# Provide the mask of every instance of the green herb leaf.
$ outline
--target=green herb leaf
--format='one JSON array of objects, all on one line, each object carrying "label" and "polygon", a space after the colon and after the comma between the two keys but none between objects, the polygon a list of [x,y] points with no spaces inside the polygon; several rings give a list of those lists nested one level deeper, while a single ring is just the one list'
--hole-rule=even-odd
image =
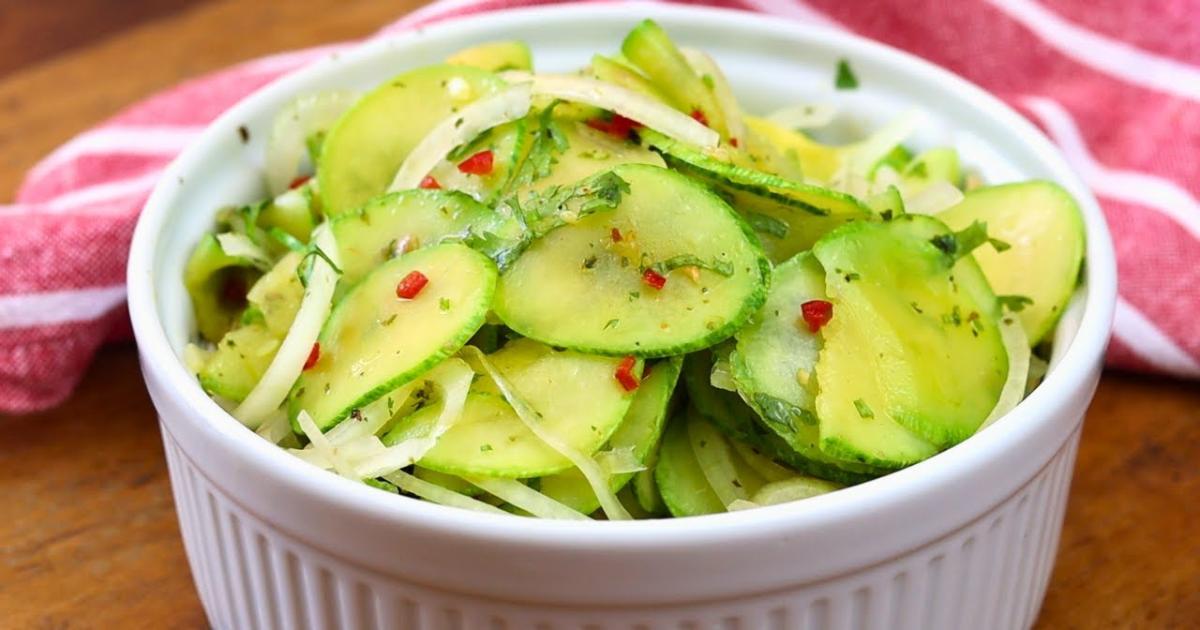
[{"label": "green herb leaf", "polygon": [[261,309],[255,306],[251,305],[243,311],[240,317],[240,323],[243,325],[248,325],[258,323],[265,323],[265,316]]},{"label": "green herb leaf", "polygon": [[553,115],[554,108],[562,101],[554,100],[538,114],[537,129],[534,134],[530,151],[518,169],[511,184],[513,190],[548,176],[557,162],[559,156],[569,148],[569,141]]},{"label": "green herb leaf", "polygon": [[1020,312],[1027,306],[1033,304],[1033,300],[1027,296],[1013,294],[1015,295],[997,295],[997,301],[1001,307],[1011,312]]},{"label": "green herb leaf", "polygon": [[952,262],[964,257],[983,244],[991,242],[998,252],[1008,248],[1008,244],[996,239],[991,239],[987,233],[987,223],[975,220],[972,224],[962,230],[956,232],[938,235],[930,239],[931,243],[949,257]]},{"label": "green herb leaf", "polygon": [[493,133],[494,128],[489,128],[480,133],[469,141],[452,149],[446,156],[446,160],[450,162],[455,163],[473,154],[478,152],[482,145],[488,141]]},{"label": "green herb leaf", "polygon": [[284,246],[290,251],[303,253],[307,246],[301,241],[277,226],[273,226],[266,232],[269,236]]},{"label": "green herb leaf", "polygon": [[303,287],[307,288],[309,280],[317,259],[322,259],[338,276],[342,275],[342,271],[320,247],[314,243],[305,248],[307,251],[297,267],[296,273]]},{"label": "green herb leaf", "polygon": [[688,254],[682,254],[652,264],[645,268],[664,276],[676,269],[684,267],[696,267],[714,272],[725,277],[731,276],[734,271],[732,263],[714,258],[710,261],[705,261],[696,256]]},{"label": "green herb leaf", "polygon": [[779,219],[764,214],[752,212],[748,212],[744,214],[747,221],[755,231],[780,239],[786,238],[790,228],[787,223]]},{"label": "green herb leaf", "polygon": [[511,204],[535,237],[543,235],[557,228],[599,211],[614,209],[620,203],[622,196],[630,191],[629,184],[613,172],[607,171],[589,177],[569,186],[552,186],[543,191],[536,191],[530,194],[523,204],[517,205],[515,199],[510,200]]},{"label": "green herb leaf", "polygon": [[439,310],[442,312],[448,312],[451,308],[451,301],[447,298],[439,298]]},{"label": "green herb leaf", "polygon": [[867,419],[875,417],[872,410],[864,400],[860,399],[856,399],[853,403],[860,417]]},{"label": "green herb leaf", "polygon": [[607,330],[607,329],[615,327],[619,324],[619,319],[611,319],[604,325],[603,329]]},{"label": "green herb leaf", "polygon": [[838,61],[835,80],[835,87],[839,90],[852,90],[859,87],[859,82],[848,61],[843,58]]}]

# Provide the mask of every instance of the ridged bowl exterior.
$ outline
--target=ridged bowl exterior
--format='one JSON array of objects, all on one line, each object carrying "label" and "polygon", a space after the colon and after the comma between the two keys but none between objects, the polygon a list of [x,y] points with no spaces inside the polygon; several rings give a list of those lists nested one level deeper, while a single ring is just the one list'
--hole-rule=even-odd
[{"label": "ridged bowl exterior", "polygon": [[[560,606],[554,601],[507,602],[425,586],[402,575],[377,573],[308,544],[258,517],[232,490],[214,485],[181,447],[164,421],[163,436],[178,515],[193,576],[214,628],[308,629],[517,630],[679,630],[706,628],[729,630],[934,630],[945,629],[1008,630],[1031,627],[1044,595],[1058,544],[1079,434],[1074,431],[1042,469],[1013,495],[974,520],[953,531],[931,532],[927,544],[842,576],[729,599],[654,606]],[[475,571],[469,559],[456,558],[462,571]]]},{"label": "ridged bowl exterior", "polygon": [[[1028,628],[1037,613],[1053,563],[1082,419],[1096,386],[1115,301],[1115,264],[1111,243],[1098,204],[1046,139],[1017,114],[974,86],[901,52],[847,35],[743,13],[691,7],[588,4],[497,13],[448,23],[340,53],[266,87],[222,116],[170,167],[146,205],[131,246],[128,281],[130,309],[147,386],[158,410],[177,508],[192,575],[215,628],[610,629],[766,628],[955,630]],[[1088,231],[1087,278],[1058,330],[1049,376],[1041,386],[1002,420],[934,458],[877,480],[794,504],[698,518],[634,522],[556,522],[473,513],[395,496],[319,471],[256,437],[204,394],[178,358],[195,327],[180,279],[185,259],[219,206],[262,197],[261,158],[272,118],[294,95],[332,88],[364,88],[404,69],[434,62],[469,42],[516,38],[530,42],[540,68],[561,71],[585,64],[595,51],[611,50],[631,25],[649,15],[685,45],[702,46],[722,64],[749,112],[797,103],[829,83],[838,58],[851,59],[863,87],[842,105],[875,125],[914,105],[935,113],[914,140],[915,147],[951,143],[991,182],[1042,177],[1059,182],[1078,198]],[[251,131],[248,145],[237,131],[244,126]]]}]

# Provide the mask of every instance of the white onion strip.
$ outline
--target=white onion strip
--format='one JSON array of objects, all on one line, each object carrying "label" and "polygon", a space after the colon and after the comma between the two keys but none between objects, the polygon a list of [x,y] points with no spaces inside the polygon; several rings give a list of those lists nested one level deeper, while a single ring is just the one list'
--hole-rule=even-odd
[{"label": "white onion strip", "polygon": [[1008,355],[1009,368],[1007,378],[997,402],[993,409],[980,428],[989,426],[1012,410],[1024,398],[1030,365],[1031,353],[1027,335],[1019,318],[1015,315],[1010,314],[1003,316],[999,324],[1002,340]]},{"label": "white onion strip", "polygon": [[530,84],[521,83],[508,88],[501,92],[468,104],[456,113],[438,123],[407,156],[388,188],[388,192],[417,188],[422,179],[455,148],[471,140],[486,130],[523,117],[528,113],[532,103]]},{"label": "white onion strip", "polygon": [[849,154],[846,165],[851,174],[867,177],[875,166],[917,129],[924,122],[924,116],[919,110],[908,110],[865,139],[855,144]]},{"label": "white onion strip", "polygon": [[588,516],[571,508],[532,488],[512,479],[491,478],[470,476],[463,478],[468,482],[522,510],[538,518],[565,520],[591,520]]},{"label": "white onion strip", "polygon": [[727,506],[738,500],[748,500],[749,497],[738,477],[731,450],[724,437],[708,424],[693,417],[688,420],[687,430],[693,454],[711,488],[723,505]]},{"label": "white onion strip", "polygon": [[797,476],[795,472],[777,463],[773,460],[758,452],[752,447],[740,441],[731,440],[735,451],[748,466],[764,478],[768,482],[782,481]]},{"label": "white onion strip", "polygon": [[264,269],[271,267],[271,260],[265,251],[244,234],[227,232],[216,235],[216,239],[223,253],[231,257],[244,259]]},{"label": "white onion strip", "polygon": [[911,214],[935,215],[956,205],[963,200],[964,195],[958,188],[947,182],[941,180],[932,182],[918,193],[904,200],[905,204],[905,211]]},{"label": "white onion strip", "polygon": [[636,473],[647,469],[646,465],[634,455],[634,446],[627,446],[601,451],[596,455],[595,459],[605,473],[611,476]]},{"label": "white onion strip", "polygon": [[828,126],[836,117],[838,112],[837,108],[829,104],[821,104],[794,105],[776,110],[767,116],[768,120],[779,125],[793,130],[802,129],[813,129]]},{"label": "white onion strip", "polygon": [[731,88],[726,76],[716,62],[705,52],[691,48],[686,47],[679,49],[694,72],[701,76],[707,75],[713,80],[712,92],[720,109],[724,115],[727,134],[731,140],[735,140],[745,146],[747,136],[747,132],[742,111]]},{"label": "white onion strip", "polygon": [[511,516],[510,514],[494,506],[418,478],[401,470],[398,470],[383,477],[402,490],[428,501],[442,505],[481,512]]},{"label": "white onion strip", "polygon": [[298,414],[297,421],[305,435],[310,441],[312,448],[319,456],[324,458],[333,469],[341,476],[352,479],[361,480],[354,475],[354,470],[338,453],[336,449],[315,424],[308,412],[303,410]]},{"label": "white onion strip", "polygon": [[283,193],[298,174],[298,170],[307,148],[306,144],[309,136],[328,129],[358,98],[357,93],[345,91],[330,91],[299,97],[284,107],[274,119],[267,143],[265,169],[268,188],[273,197]]},{"label": "white onion strip", "polygon": [[650,97],[620,86],[588,78],[559,75],[514,75],[530,82],[534,96],[542,96],[590,105],[613,112],[679,141],[705,148],[715,148],[719,142],[718,133],[684,114]]},{"label": "white onion strip", "polygon": [[273,444],[277,444],[285,437],[291,433],[291,426],[286,411],[282,410],[277,410],[266,419],[258,428],[256,433]]},{"label": "white onion strip", "polygon": [[[332,298],[339,274],[324,259],[317,257],[314,261],[306,289],[296,316],[277,353],[262,377],[249,394],[233,412],[234,417],[249,427],[255,428],[283,402],[293,384],[299,376],[306,360],[330,311]],[[337,245],[329,224],[325,222],[314,231],[313,241],[335,265],[339,265]]]},{"label": "white onion strip", "polygon": [[410,465],[419,460],[434,447],[442,435],[461,417],[470,385],[475,375],[474,371],[461,359],[453,358],[445,361],[429,374],[429,379],[439,383],[443,390],[443,406],[435,425],[428,436],[406,440],[391,446],[356,465],[356,472],[363,478],[373,478],[381,476]]},{"label": "white onion strip", "polygon": [[536,437],[573,463],[584,476],[599,500],[606,515],[610,520],[631,520],[632,517],[620,502],[610,487],[607,476],[595,460],[564,443],[541,425],[536,411],[529,406],[510,383],[495,368],[483,352],[472,346],[467,346],[464,350],[471,352],[495,384],[521,421]]}]

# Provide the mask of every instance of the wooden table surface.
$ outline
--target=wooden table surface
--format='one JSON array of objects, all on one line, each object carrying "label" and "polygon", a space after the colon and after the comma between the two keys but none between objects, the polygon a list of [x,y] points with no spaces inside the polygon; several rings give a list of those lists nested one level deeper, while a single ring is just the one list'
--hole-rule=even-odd
[{"label": "wooden table surface", "polygon": [[[183,554],[155,418],[141,382],[134,347],[123,343],[103,350],[74,397],[57,410],[0,421],[0,628],[203,628],[205,622]],[[40,3],[0,0],[0,202],[9,201],[24,171],[50,149],[133,100],[196,74],[261,54],[364,35],[420,3],[359,0],[263,3],[246,0],[126,0],[60,0]],[[1105,375],[1087,420],[1057,563],[1037,628],[1200,628],[1200,386],[1111,372]]]}]

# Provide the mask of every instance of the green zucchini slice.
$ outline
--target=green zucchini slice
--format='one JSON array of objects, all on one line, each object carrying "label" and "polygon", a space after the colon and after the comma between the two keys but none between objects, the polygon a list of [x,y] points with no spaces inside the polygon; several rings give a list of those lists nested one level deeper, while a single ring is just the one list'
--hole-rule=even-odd
[{"label": "green zucchini slice", "polygon": [[660,152],[670,167],[688,176],[705,182],[730,200],[731,205],[746,217],[759,236],[772,262],[781,262],[811,247],[820,237],[839,226],[851,221],[875,219],[876,215],[870,208],[850,195],[813,185],[795,182],[758,170],[733,164],[734,154],[726,153],[727,160],[717,158],[655,132],[647,130],[642,132],[643,141]]},{"label": "green zucchini slice", "polygon": [[331,218],[354,210],[373,197],[385,192],[405,158],[434,126],[470,102],[499,91],[505,83],[495,75],[482,69],[465,66],[435,65],[406,72],[386,82],[363,97],[335,123],[328,133],[322,145],[317,172],[324,211]]},{"label": "green zucchini slice", "polygon": [[1000,335],[998,304],[976,261],[961,248],[969,246],[936,219],[919,215],[906,215],[885,223],[857,223],[842,228],[818,242],[812,251],[826,271],[826,290],[833,304],[832,319],[820,330],[824,343],[815,371],[819,392],[816,398],[822,449],[836,457],[881,465],[906,465],[920,461],[974,433],[995,405],[1007,377],[1007,355]]},{"label": "green zucchini slice", "polygon": [[1032,345],[1036,345],[1052,330],[1076,287],[1085,251],[1085,231],[1080,211],[1072,196],[1053,182],[1032,181],[976,189],[968,193],[962,202],[938,215],[951,229],[962,230],[975,221],[986,222],[989,235],[1010,244],[1010,248],[1001,252],[985,246],[973,254],[995,292],[1004,295],[1019,295],[1031,299],[1017,314]]},{"label": "green zucchini slice", "polygon": [[533,59],[531,50],[525,42],[516,40],[508,40],[482,43],[459,51],[448,57],[445,62],[452,65],[469,66],[492,72],[500,72],[512,70],[533,71]]},{"label": "green zucchini slice", "polygon": [[[493,309],[508,327],[521,334],[549,344],[598,354],[652,357],[675,355],[710,346],[731,336],[762,303],[770,266],[747,226],[721,200],[687,178],[662,168],[634,164],[619,166],[611,172],[628,184],[628,190],[615,209],[594,212],[553,230],[533,242],[502,277]],[[652,273],[665,280],[659,289],[649,281]],[[689,277],[687,266],[696,269]]]},{"label": "green zucchini slice", "polygon": [[694,516],[725,512],[725,507],[711,487],[694,454],[688,431],[688,419],[684,413],[672,419],[667,427],[659,453],[659,459],[655,469],[655,480],[664,503],[671,514],[676,517]]},{"label": "green zucchini slice", "polygon": [[339,251],[343,274],[340,280],[340,290],[353,287],[375,268],[403,253],[448,239],[463,240],[491,256],[499,258],[516,254],[497,255],[507,247],[519,250],[523,230],[518,222],[483,205],[461,192],[417,189],[401,191],[376,197],[360,209],[335,218],[332,224]]},{"label": "green zucchini slice", "polygon": [[[676,357],[654,364],[637,389],[624,419],[608,441],[607,448],[611,450],[629,449],[636,460],[648,467],[660,441],[682,365],[681,358]],[[540,489],[546,495],[583,513],[591,513],[600,508],[600,502],[584,477],[578,470],[571,470],[541,478]],[[634,473],[619,473],[610,477],[610,486],[614,492],[619,491],[634,477]]]},{"label": "green zucchini slice", "polygon": [[[460,349],[482,325],[496,285],[497,269],[490,259],[463,244],[448,243],[415,251],[384,263],[348,292],[333,310],[319,337],[318,360],[300,376],[289,398],[289,415],[294,421],[300,410],[307,410],[319,428],[328,429],[357,409],[415,378]],[[397,285],[412,272],[421,272],[429,281],[414,298],[405,300],[397,296]]]},{"label": "green zucchini slice", "polygon": [[[590,455],[607,442],[622,422],[634,396],[623,389],[614,377],[619,359],[555,350],[533,340],[514,340],[488,358],[540,416],[543,427],[563,443],[581,453]],[[437,444],[418,462],[422,467],[449,474],[512,478],[528,478],[554,474],[572,468],[571,462],[539,439],[528,429],[489,379],[481,378],[473,384],[461,417],[438,439]],[[428,435],[441,411],[435,406],[423,409],[397,423],[384,439],[387,444]]]}]

